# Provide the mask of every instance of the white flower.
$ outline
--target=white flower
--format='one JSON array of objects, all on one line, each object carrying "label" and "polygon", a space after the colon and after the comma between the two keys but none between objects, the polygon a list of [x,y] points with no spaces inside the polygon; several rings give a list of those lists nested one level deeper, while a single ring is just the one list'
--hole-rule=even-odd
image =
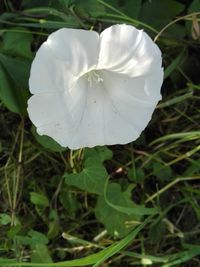
[{"label": "white flower", "polygon": [[125,144],[136,139],[147,125],[157,104],[161,97],[160,90],[163,79],[163,74],[161,53],[158,47],[146,33],[131,26],[122,24],[112,26],[103,31],[100,35],[96,32],[84,30],[63,28],[51,34],[46,41],[40,47],[32,64],[29,84],[32,95],[28,102],[28,112],[31,120],[37,128],[37,132],[41,135],[48,135],[57,141],[60,145],[74,149],[99,145]]}]

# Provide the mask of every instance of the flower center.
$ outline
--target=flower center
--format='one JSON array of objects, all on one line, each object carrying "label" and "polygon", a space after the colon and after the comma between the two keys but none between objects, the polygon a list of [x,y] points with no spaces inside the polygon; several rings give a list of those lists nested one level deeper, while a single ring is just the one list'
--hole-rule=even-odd
[{"label": "flower center", "polygon": [[89,71],[87,74],[86,72],[87,79],[90,85],[91,88],[93,86],[91,85],[95,82],[97,84],[101,82],[103,82],[103,80],[98,71],[96,70],[93,70]]}]

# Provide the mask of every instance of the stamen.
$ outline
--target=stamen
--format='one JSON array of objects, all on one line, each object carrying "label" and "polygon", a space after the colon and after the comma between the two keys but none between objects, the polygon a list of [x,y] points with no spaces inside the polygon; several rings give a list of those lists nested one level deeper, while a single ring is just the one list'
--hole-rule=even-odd
[{"label": "stamen", "polygon": [[98,83],[103,82],[103,77],[102,79],[96,70],[93,70],[87,73],[87,79],[90,85],[91,88],[92,86],[92,84],[93,82]]}]

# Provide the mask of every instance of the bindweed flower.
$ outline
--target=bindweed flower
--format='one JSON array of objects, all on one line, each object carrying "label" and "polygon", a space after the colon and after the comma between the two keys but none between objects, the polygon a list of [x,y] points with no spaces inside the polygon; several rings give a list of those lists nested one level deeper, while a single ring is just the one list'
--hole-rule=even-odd
[{"label": "bindweed flower", "polygon": [[139,137],[141,133],[148,123],[157,104],[161,98],[160,91],[163,79],[163,74],[161,53],[158,47],[146,33],[131,26],[122,24],[109,27],[100,34],[94,31],[63,28],[49,35],[48,39],[40,47],[32,64],[29,84],[32,95],[28,102],[28,111],[30,119],[37,128],[37,132],[41,135],[48,135],[57,141],[61,146],[76,149],[84,147],[92,147],[98,145],[108,145],[129,143]]}]

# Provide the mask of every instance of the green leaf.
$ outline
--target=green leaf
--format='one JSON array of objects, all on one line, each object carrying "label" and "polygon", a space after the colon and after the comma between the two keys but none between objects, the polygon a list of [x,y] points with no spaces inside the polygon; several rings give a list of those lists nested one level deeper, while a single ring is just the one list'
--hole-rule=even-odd
[{"label": "green leaf", "polygon": [[[134,0],[134,4],[133,1],[133,0],[120,1],[118,0],[104,0],[104,2],[110,5],[121,12],[123,12],[123,13],[131,18],[135,18],[134,19],[138,18],[140,11],[142,3],[142,0]],[[106,8],[107,12],[110,13],[112,12],[114,14],[117,12],[114,12],[108,8]]]},{"label": "green leaf", "polygon": [[[32,59],[33,55],[32,56],[31,48],[32,34],[30,33],[17,32],[21,30],[22,31],[27,29],[21,28],[14,28],[13,27],[12,32],[5,32],[2,36],[3,41],[2,52],[8,55],[15,56],[13,57],[20,56],[26,58]],[[14,31],[16,30],[16,32],[15,33]]]},{"label": "green leaf", "polygon": [[106,13],[105,8],[104,6],[100,4],[95,0],[83,0],[85,1],[80,0],[76,0],[72,2],[74,3],[76,13],[81,17],[85,17],[87,18],[92,17],[96,18],[101,17]]},{"label": "green leaf", "polygon": [[42,194],[34,192],[31,192],[30,195],[30,199],[31,203],[32,203],[37,206],[39,206],[43,208],[45,208],[49,206],[49,202],[46,196]]},{"label": "green leaf", "polygon": [[85,160],[89,158],[92,158],[98,160],[96,161],[105,162],[103,161],[107,160],[111,159],[113,155],[112,151],[105,146],[100,146],[102,147],[89,148],[85,148],[84,153],[84,158]]},{"label": "green leaf", "polygon": [[80,188],[82,190],[92,193],[100,195],[103,194],[104,186],[108,175],[104,166],[98,161],[95,159],[89,158],[85,161],[84,168],[80,173],[68,174],[64,175],[65,181],[66,184]]},{"label": "green leaf", "polygon": [[172,171],[171,167],[163,164],[159,162],[157,162],[153,164],[153,170],[156,177],[160,180],[170,180],[172,176]]},{"label": "green leaf", "polygon": [[[133,0],[127,0],[122,2],[122,5],[119,5],[118,10],[120,7],[120,10],[130,17],[136,19],[138,18],[140,11],[142,3],[142,0],[134,0],[134,2],[133,4]],[[118,2],[119,4],[119,1]]]},{"label": "green leaf", "polygon": [[18,225],[11,226],[8,231],[7,234],[7,235],[9,239],[13,239],[20,231],[22,227],[21,224],[16,224]]},{"label": "green leaf", "polygon": [[34,137],[38,143],[48,150],[52,152],[62,152],[66,150],[66,148],[61,147],[57,142],[50,137],[45,135],[40,136],[42,135],[37,134],[35,126],[32,126],[31,129],[31,131]]},{"label": "green leaf", "polygon": [[131,0],[127,0],[125,3],[124,13],[131,17],[132,18],[138,18],[140,11],[142,3],[142,0],[134,0],[134,4],[133,6],[133,1]]},{"label": "green leaf", "polygon": [[[41,263],[40,267],[45,266],[41,264],[44,263],[52,263],[52,260],[48,249],[46,245],[40,244],[36,244],[33,249],[33,251],[31,257],[31,262],[34,263]],[[39,265],[37,266],[39,267]]]},{"label": "green leaf", "polygon": [[30,230],[27,235],[23,236],[22,235],[18,235],[14,237],[16,242],[23,245],[30,246],[32,248],[33,248],[37,245],[44,245],[48,244],[49,240],[48,239],[44,234],[37,231],[31,230]]},{"label": "green leaf", "polygon": [[23,59],[13,58],[0,53],[0,62],[7,72],[14,83],[15,84],[19,87],[29,88],[28,87],[28,82],[30,71],[31,61]]},{"label": "green leaf", "polygon": [[49,227],[47,235],[49,239],[54,239],[57,235],[58,237],[58,234],[60,230],[60,225],[58,220],[53,220],[55,221],[50,222],[48,226]]},{"label": "green leaf", "polygon": [[6,225],[10,223],[11,221],[11,217],[8,215],[4,213],[0,213],[0,225]]},{"label": "green leaf", "polygon": [[[108,178],[107,180],[104,187],[104,198],[107,204],[114,209],[120,212],[124,213],[128,215],[134,215],[139,216],[148,215],[152,215],[159,212],[157,208],[145,208],[145,207],[141,205],[137,205],[134,207],[130,207],[118,205],[116,202],[116,204],[109,200],[108,196],[107,198]],[[127,189],[127,190],[122,193],[126,196],[127,196],[127,201],[131,196],[131,192],[134,186],[135,185],[130,185]],[[131,205],[131,202],[130,203]]]},{"label": "green leaf", "polygon": [[98,220],[104,224],[108,232],[113,235],[117,235],[117,236],[121,237],[129,233],[132,228],[128,228],[126,225],[126,222],[137,221],[141,218],[140,216],[131,214],[132,215],[128,215],[128,214],[118,210],[112,206],[123,207],[124,209],[129,208],[129,211],[136,208],[136,207],[135,203],[131,200],[131,192],[129,191],[122,192],[121,189],[120,185],[116,183],[110,183],[107,187],[106,197],[109,201],[109,204],[107,201],[103,195],[98,197],[97,205],[95,211],[96,216]]},{"label": "green leaf", "polygon": [[166,224],[162,221],[159,220],[155,225],[154,223],[151,227],[150,226],[149,237],[152,243],[157,244],[163,240],[163,237],[167,230],[166,228]]},{"label": "green leaf", "polygon": [[200,0],[193,0],[190,5],[190,6],[188,10],[188,14],[191,13],[195,12],[199,12],[200,8]]},{"label": "green leaf", "polygon": [[29,245],[34,246],[41,244],[39,245],[44,245],[48,244],[49,240],[48,239],[44,234],[37,231],[31,230],[28,233],[28,238],[29,236],[31,240],[31,244]]},{"label": "green leaf", "polygon": [[167,24],[178,14],[184,10],[184,5],[174,0],[161,0],[163,1],[157,0],[150,0],[152,1],[147,1],[143,4],[141,12],[140,18],[143,22],[147,23],[152,26],[158,30],[160,30]]},{"label": "green leaf", "polygon": [[9,74],[1,64],[0,65],[0,98],[3,103],[10,111],[21,114],[26,114],[27,102],[29,95],[28,90],[27,90],[20,86],[16,86],[15,82],[12,80]]},{"label": "green leaf", "polygon": [[29,96],[28,85],[28,81],[30,69],[30,61],[24,59],[20,59],[9,57],[1,53],[0,54],[0,97],[2,101],[11,111],[16,112],[22,114],[26,114],[27,102]]},{"label": "green leaf", "polygon": [[77,210],[79,206],[77,199],[73,193],[69,190],[67,185],[63,185],[61,191],[59,195],[59,199],[62,205],[67,211],[67,212],[70,217],[75,218],[75,215]]}]

